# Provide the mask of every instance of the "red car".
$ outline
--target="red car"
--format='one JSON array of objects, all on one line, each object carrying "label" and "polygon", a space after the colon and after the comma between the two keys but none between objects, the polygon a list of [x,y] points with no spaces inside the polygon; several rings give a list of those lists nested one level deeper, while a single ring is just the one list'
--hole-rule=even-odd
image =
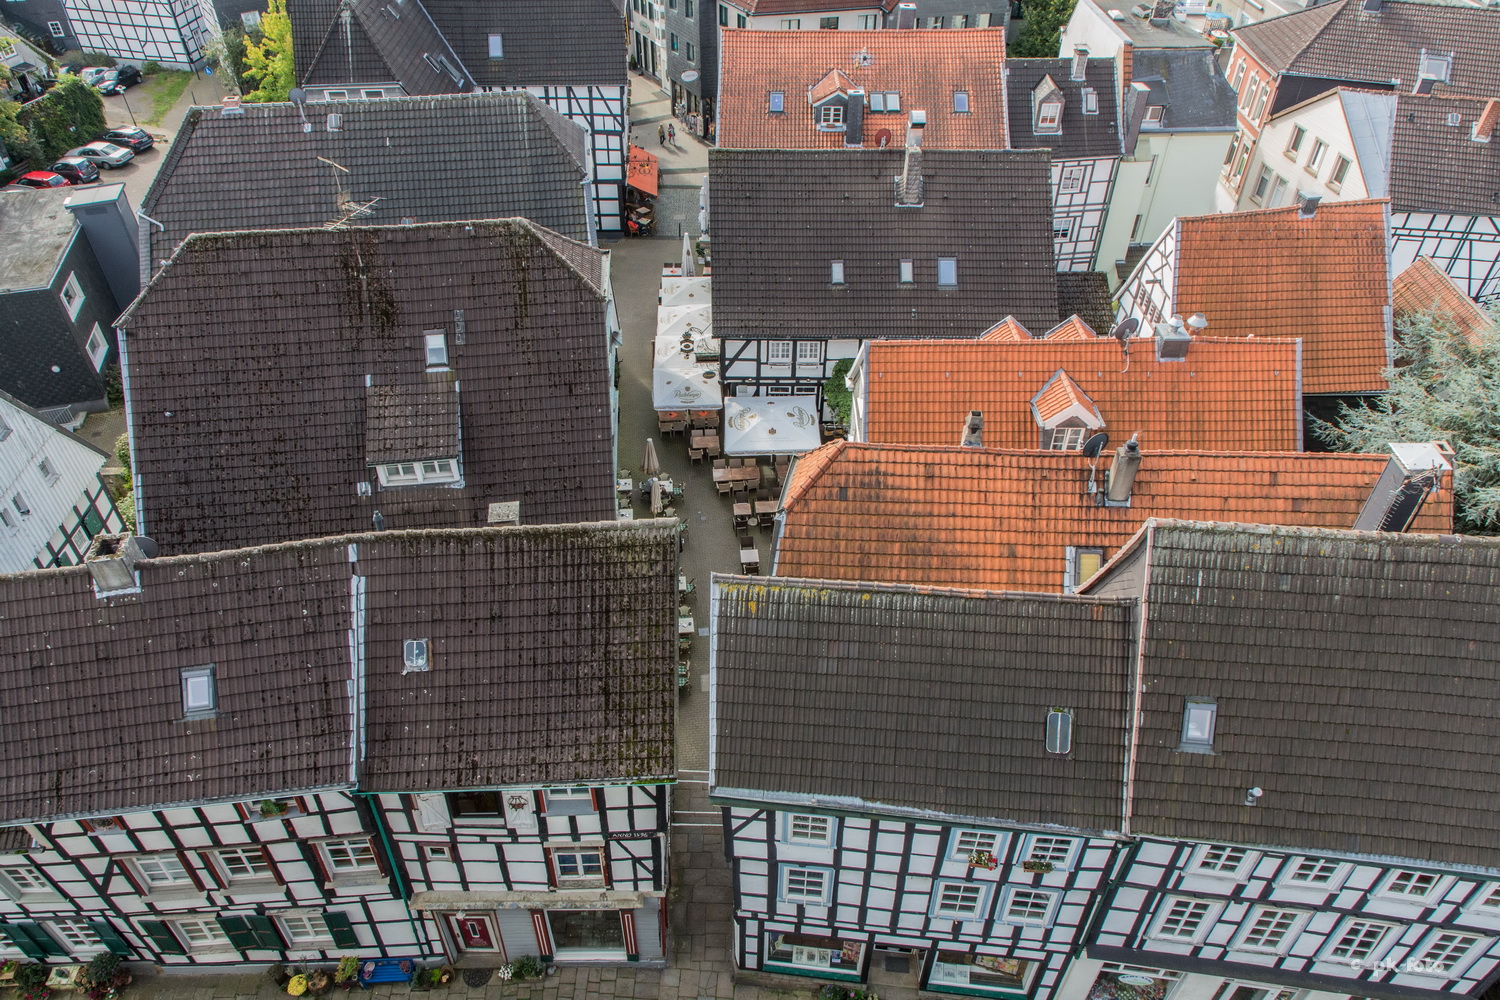
[{"label": "red car", "polygon": [[26,186],[36,188],[47,188],[64,187],[69,185],[68,179],[56,173],[45,171],[30,171],[15,180],[14,185]]}]

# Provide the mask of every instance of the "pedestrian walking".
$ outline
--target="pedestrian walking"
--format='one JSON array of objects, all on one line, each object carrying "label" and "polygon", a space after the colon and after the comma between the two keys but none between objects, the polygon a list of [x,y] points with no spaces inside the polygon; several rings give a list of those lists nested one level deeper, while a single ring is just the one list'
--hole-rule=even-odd
[{"label": "pedestrian walking", "polygon": [[667,133],[665,127],[662,125],[658,125],[658,134],[659,146],[665,146]]},{"label": "pedestrian walking", "polygon": [[677,145],[675,135],[675,127],[671,124],[667,124],[667,137],[669,141],[674,147]]}]

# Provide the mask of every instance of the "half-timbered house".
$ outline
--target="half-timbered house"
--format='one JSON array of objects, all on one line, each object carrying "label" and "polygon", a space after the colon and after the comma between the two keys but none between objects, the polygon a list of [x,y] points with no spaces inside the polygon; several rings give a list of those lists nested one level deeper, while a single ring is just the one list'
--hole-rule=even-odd
[{"label": "half-timbered house", "polygon": [[4,690],[26,713],[4,737],[7,779],[0,791],[0,927],[14,953],[44,960],[80,959],[103,949],[168,968],[332,961],[346,953],[487,966],[530,954],[548,961],[654,961],[663,956],[659,902],[666,890],[667,783],[672,780],[677,534],[666,522],[377,533],[188,556],[150,558],[132,535],[100,535],[83,565],[0,577]]}]

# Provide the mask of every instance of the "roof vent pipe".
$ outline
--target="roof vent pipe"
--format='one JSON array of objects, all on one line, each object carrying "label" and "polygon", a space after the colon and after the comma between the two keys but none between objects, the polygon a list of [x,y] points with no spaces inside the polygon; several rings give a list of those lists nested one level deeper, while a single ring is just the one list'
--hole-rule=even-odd
[{"label": "roof vent pipe", "polygon": [[1298,219],[1310,219],[1314,218],[1321,200],[1321,196],[1298,191]]},{"label": "roof vent pipe", "polygon": [[1186,323],[1195,334],[1199,333],[1207,327],[1208,321],[1206,317],[1202,312],[1192,314],[1187,320]]},{"label": "roof vent pipe", "polygon": [[965,421],[960,446],[973,448],[982,447],[983,413],[978,410],[972,410]]},{"label": "roof vent pipe", "polygon": [[1140,448],[1138,442],[1138,434],[1133,434],[1130,440],[1117,449],[1108,474],[1106,493],[1107,502],[1115,504],[1128,504],[1141,460]]}]

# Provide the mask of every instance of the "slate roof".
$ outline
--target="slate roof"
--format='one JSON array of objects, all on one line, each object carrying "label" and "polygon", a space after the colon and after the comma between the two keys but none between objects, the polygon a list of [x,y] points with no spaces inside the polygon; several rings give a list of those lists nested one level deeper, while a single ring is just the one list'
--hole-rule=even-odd
[{"label": "slate roof", "polygon": [[[716,646],[711,679],[713,706],[710,794],[718,799],[811,801],[841,808],[883,807],[1032,824],[1065,824],[1099,830],[1119,828],[1130,609],[1123,603],[1030,595],[982,595],[812,581],[714,576]],[[1074,711],[1072,754],[1052,756],[1044,748],[1045,717],[1055,705]]]},{"label": "slate roof", "polygon": [[[1378,455],[1145,451],[1128,507],[1102,507],[1086,492],[1090,461],[1077,453],[861,444],[834,442],[798,458],[783,500],[784,515],[775,562],[777,575],[932,586],[1061,593],[1066,581],[1068,547],[1101,548],[1106,558],[1114,555],[1149,517],[1338,528],[1351,527],[1388,460]],[[1453,523],[1451,479],[1425,503],[1414,530],[1449,533]],[[1102,489],[1113,454],[1110,448],[1098,463],[1097,481]]]},{"label": "slate roof", "polygon": [[[896,179],[903,170],[903,149],[883,150],[710,150],[715,330],[721,339],[775,339],[794,329],[800,338],[976,337],[1000,316],[1011,314],[1028,326],[1045,330],[1057,320],[1057,277],[1054,261],[1048,155],[1043,151],[923,151],[924,206],[896,208]],[[938,257],[957,257],[958,287],[936,286]],[[916,282],[902,286],[896,279],[901,259],[914,259]],[[845,286],[829,285],[831,259],[844,259]]]},{"label": "slate roof", "polygon": [[[961,30],[887,30],[868,32],[722,30],[720,65],[721,91],[717,114],[718,148],[843,148],[849,136],[843,132],[820,132],[816,128],[808,91],[835,70],[866,92],[898,92],[900,113],[864,111],[861,136],[866,147],[877,147],[879,133],[888,131],[891,144],[903,144],[910,111],[926,110],[923,149],[1007,149],[1006,109],[997,83],[1005,74],[1005,28]],[[954,92],[968,92],[970,112],[954,111]],[[783,92],[785,112],[769,111],[769,94]]]},{"label": "slate roof", "polygon": [[1393,282],[1393,304],[1395,317],[1399,321],[1403,316],[1431,310],[1444,316],[1470,340],[1476,342],[1483,333],[1495,331],[1495,325],[1486,312],[1454,284],[1451,278],[1427,257],[1418,257],[1414,262],[1396,276]]},{"label": "slate roof", "polygon": [[[526,93],[336,102],[307,107],[311,131],[303,132],[303,114],[292,104],[246,104],[242,115],[225,115],[218,109],[190,109],[140,210],[165,228],[148,225],[150,266],[153,271],[185,237],[197,232],[318,226],[340,217],[340,191],[357,204],[379,198],[368,215],[352,220],[353,225],[391,225],[408,218],[420,223],[521,216],[575,239],[588,239],[588,216],[581,184],[588,175],[582,130]],[[342,115],[338,132],[327,129],[329,113]],[[338,162],[348,173],[339,172],[318,157]]]},{"label": "slate roof", "polygon": [[[350,628],[354,576],[362,581],[365,706],[361,786],[369,790],[429,790],[670,777],[674,772],[673,743],[677,532],[665,521],[546,527],[381,533],[137,562],[141,592],[99,599],[87,566],[0,575],[0,687],[17,713],[0,737],[0,822],[102,815],[203,801],[252,799],[353,783]],[[214,718],[191,723],[182,719],[181,670],[212,664],[219,710]],[[404,674],[404,640],[427,638],[430,670]]]},{"label": "slate roof", "polygon": [[[1120,156],[1121,148],[1115,66],[1112,59],[1099,58],[1087,60],[1084,82],[1071,80],[1072,59],[1016,58],[1007,62],[1006,91],[1008,96],[1010,145],[1016,149],[1049,148],[1056,159]],[[1049,76],[1064,95],[1061,133],[1038,134],[1033,131],[1032,92],[1043,78]],[[1086,87],[1094,92],[1099,110],[1096,114],[1084,114],[1083,91]]]},{"label": "slate roof", "polygon": [[[1131,82],[1145,83],[1151,92],[1147,104],[1164,107],[1160,131],[1185,130],[1232,131],[1237,125],[1236,96],[1216,61],[1214,50],[1199,48],[1173,48],[1160,50],[1136,49],[1132,55]],[[1131,112],[1127,103],[1126,116]]]},{"label": "slate roof", "polygon": [[[482,526],[491,502],[520,500],[523,523],[573,522],[614,517],[613,429],[601,251],[575,244],[573,254],[593,265],[582,270],[552,248],[556,238],[521,220],[333,230],[284,230],[195,236],[185,243],[118,324],[128,330],[132,433],[139,502],[148,533],[169,552],[200,551],[367,530],[377,509],[388,528]],[[448,447],[454,417],[460,417],[463,486],[379,488],[360,496],[358,483],[375,484],[373,464],[397,458],[399,447]],[[426,371],[423,333],[444,330],[451,373]],[[455,456],[447,451],[405,454],[407,461]]]},{"label": "slate roof", "polygon": [[1209,321],[1208,330],[1216,337],[1301,337],[1303,341],[1303,393],[1383,392],[1387,384],[1382,373],[1391,361],[1388,311],[1391,301],[1387,246],[1388,205],[1381,199],[1320,204],[1311,219],[1301,218],[1296,207],[1180,218],[1178,224],[1173,311],[1183,316],[1202,312]]},{"label": "slate roof", "polygon": [[1199,337],[1191,343],[1185,361],[1157,361],[1154,340],[1132,339],[1128,365],[1118,342],[1107,337],[1088,341],[895,341],[870,344],[863,379],[867,401],[867,441],[891,444],[958,445],[964,420],[975,409],[984,412],[984,442],[988,447],[1039,448],[1039,431],[1030,411],[1030,399],[1060,370],[1069,374],[1098,407],[1116,447],[1135,433],[1145,449],[1297,451],[1302,441],[1298,343],[1292,340],[1264,338],[1248,341]]},{"label": "slate roof", "polygon": [[[304,84],[399,82],[412,95],[462,92],[478,87],[579,86],[624,86],[627,76],[627,54],[621,42],[625,31],[620,7],[610,0],[559,0],[495,3],[479,0],[405,0],[401,19],[390,18],[383,0],[354,0],[352,30],[346,36],[340,23],[340,0],[293,0],[287,5],[291,16],[297,79]],[[462,82],[434,68],[421,57],[430,52],[451,56]],[[501,34],[504,58],[489,59],[489,35]]]},{"label": "slate roof", "polygon": [[[1486,109],[1487,99],[1469,97],[1398,95],[1390,153],[1390,198],[1393,211],[1450,213],[1488,217],[1500,216],[1500,143],[1492,134],[1489,142],[1474,141],[1473,126]],[[1495,93],[1500,95],[1500,79]],[[1458,124],[1450,124],[1456,115]],[[1500,17],[1495,30],[1500,31]]]},{"label": "slate roof", "polygon": [[1385,0],[1378,15],[1362,11],[1362,0],[1335,0],[1233,29],[1235,41],[1273,72],[1352,83],[1366,83],[1411,90],[1417,82],[1421,52],[1455,54],[1450,82],[1437,84],[1438,92],[1493,96],[1500,94],[1500,10],[1417,0]]},{"label": "slate roof", "polygon": [[[1496,759],[1495,667],[1500,651],[1500,539],[1150,522],[1133,543],[1138,554],[1148,543],[1142,715],[1131,827],[1136,834],[1410,858],[1492,868],[1500,767]],[[1217,699],[1214,754],[1178,752],[1186,697]],[[1105,594],[1140,586],[1105,569],[1091,591]],[[1244,806],[1246,788],[1264,789],[1255,807]]]}]

